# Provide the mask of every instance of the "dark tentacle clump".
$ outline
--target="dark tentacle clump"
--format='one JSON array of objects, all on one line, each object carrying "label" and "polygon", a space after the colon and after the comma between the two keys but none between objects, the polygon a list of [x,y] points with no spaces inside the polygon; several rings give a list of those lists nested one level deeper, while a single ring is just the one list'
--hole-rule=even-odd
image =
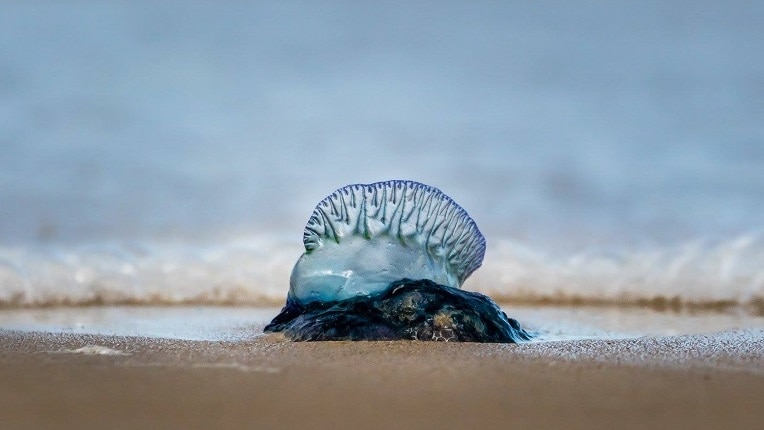
[{"label": "dark tentacle clump", "polygon": [[277,317],[265,328],[265,332],[283,332],[287,338],[296,341],[380,340],[416,340],[513,343],[528,340],[533,336],[519,326],[516,320],[510,318],[489,298],[481,294],[441,285],[429,280],[412,280],[404,279],[392,283],[383,293],[372,297],[361,297],[330,303],[314,302],[304,306],[290,299]]}]

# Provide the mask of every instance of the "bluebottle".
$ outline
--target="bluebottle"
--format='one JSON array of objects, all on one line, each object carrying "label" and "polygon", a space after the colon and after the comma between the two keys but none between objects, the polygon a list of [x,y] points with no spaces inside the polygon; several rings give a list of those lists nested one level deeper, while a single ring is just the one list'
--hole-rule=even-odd
[{"label": "bluebottle", "polygon": [[509,318],[485,295],[460,290],[461,285],[483,262],[486,246],[485,239],[474,221],[464,209],[437,188],[413,181],[392,180],[368,184],[356,184],[342,187],[318,203],[307,223],[303,236],[305,251],[293,268],[285,307],[265,328],[265,332],[283,332],[288,338],[298,341],[327,340],[382,340],[403,339],[487,342],[515,342],[529,339],[530,335],[514,320]]}]

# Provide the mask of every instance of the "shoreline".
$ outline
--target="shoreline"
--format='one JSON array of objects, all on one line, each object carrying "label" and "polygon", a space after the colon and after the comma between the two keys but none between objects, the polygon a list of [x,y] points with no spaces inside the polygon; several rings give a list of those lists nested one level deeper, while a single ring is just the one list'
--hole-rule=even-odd
[{"label": "shoreline", "polygon": [[[764,317],[764,299],[756,298],[742,303],[729,300],[722,300],[699,302],[685,301],[675,297],[671,298],[661,297],[626,300],[618,300],[596,299],[576,296],[556,297],[543,296],[522,298],[509,298],[500,294],[480,293],[489,296],[499,307],[547,307],[551,308],[580,307],[593,307],[609,309],[638,310],[686,314],[709,313],[723,314],[740,313],[754,317]],[[157,300],[153,298],[145,300],[136,299],[114,300],[108,301],[102,298],[73,302],[62,300],[45,301],[26,303],[19,299],[0,302],[0,311],[57,309],[62,308],[135,307],[164,307],[179,308],[193,306],[228,308],[248,307],[253,308],[279,308],[284,306],[284,298],[263,297],[253,300],[242,300],[238,297],[223,298],[217,301],[203,297],[180,300]]]},{"label": "shoreline", "polygon": [[760,402],[764,395],[764,329],[750,329],[706,335],[579,340],[514,344],[478,344],[405,341],[292,343],[277,335],[259,335],[252,326],[251,336],[234,341],[204,341],[63,333],[0,331],[0,412],[5,428],[131,428],[146,427],[221,428],[259,427],[264,428],[609,428],[758,428],[764,417]]},{"label": "shoreline", "polygon": [[[261,331],[280,311],[282,307],[263,307],[177,306],[104,306],[100,307],[66,307],[0,310],[0,329],[57,333],[70,333],[199,340],[238,340],[257,330]],[[501,308],[510,317],[519,321],[522,327],[537,334],[536,341],[591,339],[609,339],[704,334],[743,329],[764,329],[764,318],[743,313],[697,312],[666,312],[636,308],[618,308],[585,306],[563,307],[541,306],[505,306]]]}]

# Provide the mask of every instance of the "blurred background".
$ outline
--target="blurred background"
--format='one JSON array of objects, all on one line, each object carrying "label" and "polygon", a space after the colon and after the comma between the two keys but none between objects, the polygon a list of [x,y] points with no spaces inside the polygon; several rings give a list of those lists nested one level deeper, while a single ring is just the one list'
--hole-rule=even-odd
[{"label": "blurred background", "polygon": [[151,1],[5,1],[0,4],[0,243],[7,246],[42,242],[65,243],[131,240],[202,239],[282,232],[299,241],[304,223],[316,203],[339,186],[397,178],[418,180],[440,188],[468,210],[489,239],[506,238],[550,250],[647,248],[697,240],[717,240],[761,234],[764,220],[764,3],[752,1],[589,1],[293,2]]}]

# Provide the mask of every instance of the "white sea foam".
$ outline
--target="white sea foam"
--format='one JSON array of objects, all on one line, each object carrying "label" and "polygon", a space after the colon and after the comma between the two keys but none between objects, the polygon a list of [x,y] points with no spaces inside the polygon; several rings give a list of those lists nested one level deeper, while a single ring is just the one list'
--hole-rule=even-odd
[{"label": "white sea foam", "polygon": [[300,253],[301,245],[298,240],[290,247],[277,238],[255,238],[247,241],[236,240],[217,245],[179,244],[111,244],[58,247],[53,246],[4,248],[0,249],[0,303],[13,306],[40,306],[66,304],[172,304],[181,303],[226,304],[263,303],[284,300],[288,286],[289,271]]},{"label": "white sea foam", "polygon": [[46,351],[46,352],[58,354],[71,354],[94,355],[131,355],[128,353],[115,349],[110,348],[105,346],[97,345],[86,345],[76,349],[60,349],[56,351]]},{"label": "white sea foam", "polygon": [[696,306],[709,307],[741,306],[758,313],[764,312],[764,241],[760,235],[752,234],[726,241],[714,242],[700,240],[676,246],[609,253],[587,252],[561,256],[552,256],[523,247],[508,241],[498,243],[490,252],[484,268],[476,274],[473,285],[475,289],[491,295],[498,299],[556,303],[578,303],[645,304],[666,307]]},{"label": "white sea foam", "polygon": [[67,353],[87,355],[129,355],[128,353],[103,346],[97,345],[88,345],[75,349],[64,349],[55,352],[62,353]]},{"label": "white sea foam", "polygon": [[[290,270],[302,250],[299,239],[288,240],[280,236],[259,236],[211,244],[185,243],[132,243],[58,247],[48,246],[0,248],[0,304],[9,307],[102,304],[188,304],[280,305],[286,297]],[[465,283],[464,288],[485,293],[502,302],[582,303],[626,305],[641,304],[675,307],[738,307],[761,314],[764,297],[764,241],[761,236],[753,234],[725,242],[711,243],[700,241],[668,248],[605,254],[592,252],[566,255],[549,255],[510,240],[489,241],[485,264]]]}]

